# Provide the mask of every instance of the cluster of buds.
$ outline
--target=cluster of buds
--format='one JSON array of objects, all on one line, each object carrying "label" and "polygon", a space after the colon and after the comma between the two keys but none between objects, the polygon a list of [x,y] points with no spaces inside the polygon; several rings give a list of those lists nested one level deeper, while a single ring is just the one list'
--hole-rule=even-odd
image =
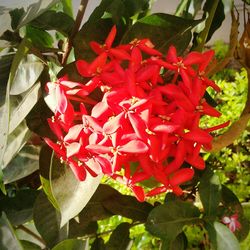
[{"label": "cluster of buds", "polygon": [[[48,97],[55,101],[54,116],[48,122],[51,129],[57,137],[57,142],[45,138],[46,143],[54,150],[57,156],[69,166],[80,181],[84,181],[88,173],[94,177],[102,173],[128,186],[133,192],[139,201],[144,201],[146,197],[169,191],[181,196],[182,192],[180,185],[192,179],[194,172],[193,168],[204,169],[205,165],[200,153],[201,148],[207,150],[211,148],[212,137],[209,133],[214,130],[228,125],[228,123],[222,124],[212,128],[200,128],[200,118],[204,115],[219,117],[220,113],[208,104],[204,98],[205,91],[209,86],[219,92],[219,87],[206,77],[206,69],[213,56],[213,51],[208,51],[204,53],[192,52],[183,58],[178,56],[174,46],[170,47],[165,57],[157,50],[149,39],[134,40],[128,44],[112,46],[116,33],[116,27],[114,26],[103,44],[92,41],[90,46],[97,56],[91,63],[81,59],[75,62],[79,74],[87,81],[83,83],[71,81],[65,77],[46,85]],[[143,181],[154,179],[159,184],[151,190],[142,187]]]}]

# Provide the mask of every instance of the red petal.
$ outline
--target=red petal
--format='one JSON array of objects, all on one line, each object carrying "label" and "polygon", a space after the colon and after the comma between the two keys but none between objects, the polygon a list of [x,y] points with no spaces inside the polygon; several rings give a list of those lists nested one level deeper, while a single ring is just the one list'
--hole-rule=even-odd
[{"label": "red petal", "polygon": [[188,181],[192,179],[194,174],[194,170],[189,168],[184,168],[179,170],[178,170],[170,177],[169,182],[171,186],[177,186],[184,183],[184,182]]},{"label": "red petal", "polygon": [[87,145],[85,148],[89,151],[94,153],[101,154],[109,153],[111,152],[111,148],[106,146],[100,145],[94,145],[90,144],[92,145]]},{"label": "red petal", "polygon": [[68,158],[79,153],[81,148],[81,144],[77,142],[73,142],[66,146],[66,149],[67,153],[66,153]]},{"label": "red petal", "polygon": [[167,191],[167,188],[164,186],[160,186],[162,187],[157,187],[153,189],[146,194],[147,197],[153,196],[163,193]]},{"label": "red petal", "polygon": [[142,187],[140,186],[132,186],[131,188],[134,193],[136,198],[137,198],[137,200],[141,202],[145,201],[145,193]]},{"label": "red petal", "polygon": [[117,30],[116,31],[116,27],[115,24],[112,28],[105,41],[105,45],[106,43],[107,48],[111,48],[113,42],[115,38]]},{"label": "red petal", "polygon": [[64,92],[60,86],[58,85],[56,88],[56,92],[57,106],[56,110],[60,112],[62,114],[64,114],[67,108],[67,106],[68,102]]},{"label": "red petal", "polygon": [[183,137],[184,139],[196,142],[203,144],[207,144],[211,143],[211,142],[213,138],[209,133],[200,129],[199,130],[197,129],[198,130],[193,130],[183,135]]},{"label": "red petal", "polygon": [[70,128],[67,135],[64,137],[64,141],[69,142],[75,141],[79,139],[80,134],[83,128],[82,124],[77,124],[79,125],[76,125]]},{"label": "red petal", "polygon": [[130,60],[131,58],[129,54],[124,50],[116,48],[113,48],[109,50],[109,53],[116,58],[120,60]]},{"label": "red petal", "polygon": [[84,181],[86,178],[86,171],[84,167],[83,166],[79,166],[75,161],[71,160],[68,162],[70,167],[74,174],[77,178],[80,181]]},{"label": "red petal", "polygon": [[84,77],[90,77],[91,75],[91,73],[89,71],[89,64],[84,60],[80,60],[76,61],[76,66],[79,73],[81,75]]},{"label": "red petal", "polygon": [[119,147],[119,151],[121,152],[128,153],[146,153],[148,151],[148,147],[144,142],[137,140],[133,140],[131,141],[126,144]]},{"label": "red petal", "polygon": [[173,63],[177,63],[178,61],[176,48],[174,46],[170,46],[170,47],[167,54],[166,59],[167,62]]},{"label": "red petal", "polygon": [[89,44],[91,48],[95,53],[99,55],[100,54],[104,51],[104,50],[100,44],[94,41],[91,41]]}]

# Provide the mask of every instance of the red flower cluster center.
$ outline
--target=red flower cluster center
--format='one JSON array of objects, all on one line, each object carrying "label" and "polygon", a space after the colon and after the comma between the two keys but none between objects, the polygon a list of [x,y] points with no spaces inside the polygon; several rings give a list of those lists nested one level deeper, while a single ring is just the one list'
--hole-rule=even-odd
[{"label": "red flower cluster center", "polygon": [[[220,113],[208,104],[204,98],[205,91],[209,86],[219,92],[219,87],[205,76],[206,69],[213,56],[213,51],[208,51],[204,53],[192,52],[183,58],[178,56],[175,47],[171,46],[168,51],[166,57],[156,50],[149,39],[135,40],[128,44],[112,47],[116,32],[116,27],[113,27],[104,44],[94,42],[90,43],[91,48],[97,55],[93,61],[77,60],[76,66],[80,75],[87,81],[83,83],[70,81],[66,78],[62,78],[55,82],[47,82],[48,99],[55,101],[54,116],[48,120],[51,129],[57,137],[57,142],[44,138],[47,143],[61,160],[67,163],[80,181],[84,181],[88,173],[94,177],[102,173],[128,186],[132,190],[139,201],[144,201],[146,196],[151,196],[168,191],[172,191],[178,195],[182,194],[181,184],[192,179],[194,172],[193,168],[204,169],[205,165],[200,153],[201,148],[210,149],[212,137],[209,133],[214,130],[227,125],[227,123],[211,128],[201,129],[200,124],[200,118],[204,115],[219,117]],[[151,190],[143,187],[142,182],[149,179],[155,179],[159,184]]]}]

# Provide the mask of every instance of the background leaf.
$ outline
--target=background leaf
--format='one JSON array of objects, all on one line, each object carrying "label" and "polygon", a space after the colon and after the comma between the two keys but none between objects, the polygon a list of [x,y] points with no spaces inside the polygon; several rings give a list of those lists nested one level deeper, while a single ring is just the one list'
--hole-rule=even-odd
[{"label": "background leaf", "polygon": [[106,244],[106,250],[125,250],[129,249],[129,246],[131,242],[129,235],[130,223],[125,222],[120,224],[116,227],[116,228],[112,233],[110,237],[108,242]]},{"label": "background leaf", "polygon": [[208,169],[203,174],[201,180],[200,178],[200,183],[198,187],[199,194],[203,205],[205,214],[210,217],[216,218],[217,211],[221,198],[221,186],[219,178],[212,170]]},{"label": "background leaf", "polygon": [[16,250],[24,250],[21,244],[16,237],[16,236],[13,229],[4,212],[2,212],[2,214],[0,218],[0,249],[3,250],[15,249]]},{"label": "background leaf", "polygon": [[167,242],[170,242],[176,238],[182,231],[183,226],[199,222],[199,216],[200,214],[199,209],[189,202],[185,202],[176,200],[177,201],[170,201],[166,204],[158,206],[151,211],[147,219],[146,228],[150,233],[163,239]]},{"label": "background leaf", "polygon": [[53,250],[82,250],[86,249],[85,246],[85,242],[81,240],[73,239],[68,239],[66,240],[65,240],[61,242],[52,249]]},{"label": "background leaf", "polygon": [[214,222],[214,223],[209,225],[207,224],[206,228],[208,231],[210,239],[215,249],[220,250],[226,250],[224,249],[231,250],[240,250],[240,246],[238,241],[234,234],[224,225],[218,222]]},{"label": "background leaf", "polygon": [[52,6],[58,2],[60,1],[58,0],[39,0],[39,1],[30,5],[27,9],[27,10],[21,19],[17,28],[19,29],[21,27],[25,25],[30,22],[43,13],[47,10],[51,8]]},{"label": "background leaf", "polygon": [[33,217],[36,228],[49,247],[52,247],[60,241],[60,214],[53,206],[49,201],[46,196],[42,191],[37,198],[34,205],[33,212]]}]

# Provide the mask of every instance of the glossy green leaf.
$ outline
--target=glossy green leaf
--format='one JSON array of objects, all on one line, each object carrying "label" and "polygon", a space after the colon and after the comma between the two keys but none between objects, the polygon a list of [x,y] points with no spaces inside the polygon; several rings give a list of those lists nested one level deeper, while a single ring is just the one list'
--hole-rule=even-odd
[{"label": "glossy green leaf", "polygon": [[200,197],[201,200],[203,205],[205,214],[208,216],[216,218],[217,211],[221,198],[221,186],[219,178],[212,170],[208,169],[202,176],[201,180],[200,178],[200,183],[198,188]]},{"label": "glossy green leaf", "polygon": [[170,242],[174,240],[177,236],[179,234],[182,232],[183,226],[191,224],[195,224],[200,221],[199,216],[200,214],[199,209],[192,204],[188,202],[178,201],[169,201],[168,203],[158,206],[151,211],[147,219],[146,228],[150,233],[163,239]]},{"label": "glossy green leaf", "polygon": [[170,242],[167,240],[162,240],[161,250],[186,250],[188,245],[188,241],[186,236],[184,232],[183,232],[179,234],[174,240]]},{"label": "glossy green leaf", "polygon": [[54,40],[53,39],[52,35],[48,32],[42,29],[37,28],[30,25],[27,25],[25,28],[25,35],[32,43],[34,47],[41,48],[46,48],[53,47]]},{"label": "glossy green leaf", "polygon": [[33,173],[38,170],[39,166],[38,159],[39,161],[39,152],[40,148],[30,145],[25,145],[17,155],[3,170],[4,177],[3,178],[5,184],[7,184],[16,181],[25,177]]},{"label": "glossy green leaf", "polygon": [[[101,180],[102,174],[94,178],[89,174],[87,174],[86,180],[81,182],[77,180],[72,171],[69,167],[65,165],[60,163],[60,160],[55,157],[52,159],[50,169],[50,182],[52,193],[59,207],[61,214],[61,226],[65,225],[69,220],[77,215],[86,205],[96,190]],[[64,188],[67,187],[67,189]]]},{"label": "glossy green leaf", "polygon": [[191,31],[195,26],[199,24],[201,20],[191,20],[185,19],[167,14],[159,13],[157,14],[153,14],[145,17],[139,20],[127,31],[122,39],[121,43],[126,43],[131,41],[136,38],[140,39],[143,38],[148,38],[152,41],[156,48],[160,50],[161,52],[166,53],[170,45],[174,45],[179,52],[183,52],[189,44],[191,37]]},{"label": "glossy green leaf", "polygon": [[81,240],[73,239],[68,239],[66,240],[65,240],[61,242],[52,249],[53,250],[67,250],[65,249],[70,250],[86,250],[84,249],[88,250],[86,248],[85,242]]},{"label": "glossy green leaf", "polygon": [[61,3],[62,1],[63,8],[63,12],[67,14],[68,16],[73,17],[73,10],[72,1],[70,0],[62,0]]},{"label": "glossy green leaf", "polygon": [[12,133],[8,135],[6,149],[5,153],[3,157],[2,164],[2,169],[6,168],[7,166],[10,162],[17,154],[22,148],[30,137],[31,136],[31,132],[28,128],[24,120]]},{"label": "glossy green leaf", "polygon": [[208,232],[210,240],[212,243],[215,249],[220,250],[226,250],[224,249],[231,250],[240,250],[240,246],[238,241],[234,234],[224,225],[218,222],[214,222],[213,224],[206,225],[206,228]]},{"label": "glossy green leaf", "polygon": [[5,104],[1,107],[0,112],[1,119],[0,130],[0,168],[3,168],[3,166],[8,137],[9,128],[10,108],[10,94],[9,94],[11,86],[12,86],[15,75],[19,65],[24,56],[26,55],[29,49],[30,43],[25,39],[24,38],[19,46],[12,63],[11,67],[7,86],[6,91]]},{"label": "glossy green leaf", "polygon": [[33,217],[36,228],[49,247],[52,247],[60,241],[60,214],[49,201],[46,196],[42,191],[37,198],[34,205],[33,212]]},{"label": "glossy green leaf", "polygon": [[33,218],[33,207],[35,200],[39,193],[39,191],[29,189],[25,189],[23,190],[17,191],[17,192],[14,197],[10,197],[6,196],[0,199],[0,211],[4,211],[8,217],[8,218],[12,225],[16,226],[19,225],[23,224]]},{"label": "glossy green leaf", "polygon": [[27,10],[20,21],[18,27],[17,27],[18,29],[23,26],[30,22],[49,9],[55,4],[60,1],[58,0],[39,0],[39,1],[30,5],[27,9]]},{"label": "glossy green leaf", "polygon": [[13,82],[11,86],[10,93],[12,95],[17,95],[21,94],[26,91],[35,84],[42,72],[44,67],[43,63],[35,56],[33,55],[26,55],[22,60],[15,74],[15,76]]},{"label": "glossy green leaf", "polygon": [[24,240],[20,240],[20,242],[25,250],[42,250],[42,248],[34,243],[33,243],[29,241]]},{"label": "glossy green leaf", "polygon": [[24,249],[21,244],[17,238],[13,229],[7,217],[3,211],[0,218],[0,249],[3,250],[15,249],[16,250],[24,250]]},{"label": "glossy green leaf", "polygon": [[48,10],[38,17],[31,22],[31,25],[37,28],[45,30],[55,30],[60,32],[64,35],[70,35],[73,29],[74,24],[74,20],[69,16],[66,14],[62,12],[57,12],[52,10]]},{"label": "glossy green leaf", "polygon": [[116,228],[112,233],[108,241],[105,246],[106,250],[128,250],[131,243],[131,239],[129,237],[129,235],[130,223],[125,222],[120,224],[116,227]]},{"label": "glossy green leaf", "polygon": [[12,109],[10,119],[9,129],[9,133],[12,133],[25,118],[38,101],[41,94],[40,82],[38,83],[37,83],[27,91],[20,96],[15,98],[15,97],[12,98],[18,100]]}]

